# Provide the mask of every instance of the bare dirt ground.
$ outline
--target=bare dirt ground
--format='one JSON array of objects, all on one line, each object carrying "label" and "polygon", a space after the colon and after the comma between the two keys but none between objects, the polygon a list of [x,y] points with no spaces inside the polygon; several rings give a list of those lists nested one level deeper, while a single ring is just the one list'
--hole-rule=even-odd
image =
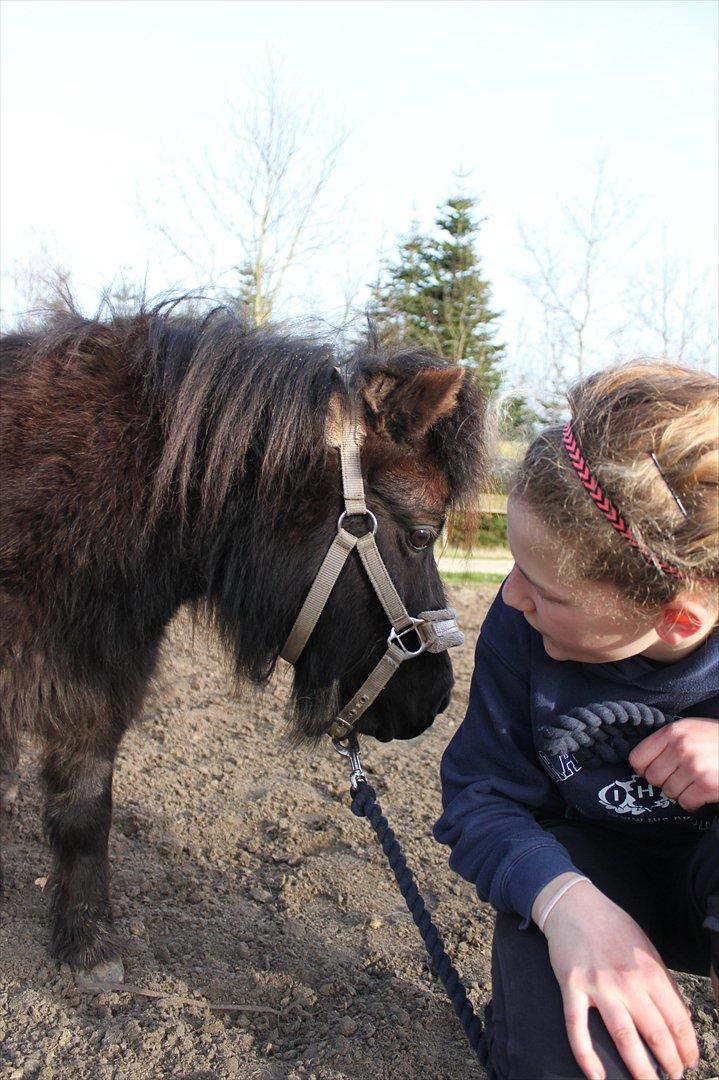
[{"label": "bare dirt ground", "polygon": [[[119,930],[126,936],[126,982],[158,996],[111,992],[93,996],[75,990],[70,969],[57,967],[46,955],[45,899],[41,887],[50,863],[41,833],[39,792],[31,750],[22,758],[19,799],[4,822],[6,885],[0,945],[0,1075],[16,1080],[138,1080],[157,1077],[316,1080],[482,1077],[440,988],[427,970],[421,942],[367,824],[349,813],[345,766],[328,745],[294,751],[282,733],[287,674],[279,675],[264,693],[233,696],[221,656],[180,617],[169,635],[162,678],[140,724],[125,738],[116,770],[114,824],[111,842],[114,902]],[[476,1004],[487,1000],[492,917],[489,907],[477,903],[470,886],[449,874],[445,851],[431,840],[431,827],[440,810],[438,767],[441,751],[464,714],[475,639],[494,586],[458,586],[452,591],[469,643],[455,652],[457,686],[452,707],[419,742],[380,745],[367,741],[365,760],[379,795]],[[700,1036],[703,1062],[692,1076],[705,1079],[719,1074],[719,1048],[709,980],[680,976]]]}]

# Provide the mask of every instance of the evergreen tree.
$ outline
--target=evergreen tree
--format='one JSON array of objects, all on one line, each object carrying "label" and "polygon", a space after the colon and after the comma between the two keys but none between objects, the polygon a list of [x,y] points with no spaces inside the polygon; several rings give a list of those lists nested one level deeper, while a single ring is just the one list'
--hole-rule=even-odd
[{"label": "evergreen tree", "polygon": [[222,301],[230,307],[252,327],[262,327],[272,320],[273,299],[266,291],[266,282],[261,267],[250,262],[246,262],[234,268],[238,278],[236,290],[222,292]]},{"label": "evergreen tree", "polygon": [[429,349],[469,368],[477,382],[488,392],[497,388],[501,380],[500,366],[505,346],[494,342],[498,313],[491,309],[491,287],[483,277],[476,242],[481,223],[475,216],[476,199],[458,195],[439,206],[435,236],[426,236],[415,226],[407,239],[400,244],[396,262],[388,264],[372,292],[370,314],[381,341],[392,345],[400,341]]}]

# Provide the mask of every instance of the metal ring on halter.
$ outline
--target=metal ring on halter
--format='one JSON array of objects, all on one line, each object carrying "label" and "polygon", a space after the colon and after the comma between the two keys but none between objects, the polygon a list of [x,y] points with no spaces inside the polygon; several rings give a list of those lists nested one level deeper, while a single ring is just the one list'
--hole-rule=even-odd
[{"label": "metal ring on halter", "polygon": [[[410,616],[412,625],[407,627],[398,632],[393,626],[387,640],[388,645],[395,644],[401,649],[408,658],[419,656],[428,648],[429,642],[424,640],[416,629],[420,625],[426,623],[425,619]],[[420,642],[420,647],[416,650],[410,650],[402,639],[404,635],[411,631],[415,631]]]},{"label": "metal ring on halter", "polygon": [[[373,536],[377,533],[378,525],[377,519],[371,510],[366,509],[363,514],[353,514],[348,516],[366,516],[370,519],[371,527],[372,525],[371,532]],[[345,509],[338,518],[337,527],[338,532],[342,527],[343,521],[348,515],[348,513]]]}]

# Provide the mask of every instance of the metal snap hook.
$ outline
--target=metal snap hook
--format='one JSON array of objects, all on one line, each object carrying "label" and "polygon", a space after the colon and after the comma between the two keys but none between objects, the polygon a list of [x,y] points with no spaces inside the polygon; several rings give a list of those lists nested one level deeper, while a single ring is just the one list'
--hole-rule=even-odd
[{"label": "metal snap hook", "polygon": [[368,782],[362,768],[359,753],[359,745],[356,733],[353,731],[344,739],[333,739],[332,744],[335,750],[341,755],[347,758],[351,764],[350,787],[353,789],[357,787],[359,783]]}]

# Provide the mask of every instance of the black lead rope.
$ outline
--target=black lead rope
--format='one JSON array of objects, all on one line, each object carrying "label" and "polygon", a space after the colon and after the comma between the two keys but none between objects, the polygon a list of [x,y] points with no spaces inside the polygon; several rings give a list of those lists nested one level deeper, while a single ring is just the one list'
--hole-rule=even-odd
[{"label": "black lead rope", "polygon": [[[430,960],[431,970],[441,981],[470,1044],[482,1066],[488,1066],[489,1050],[481,1022],[468,998],[465,986],[444,947],[442,939],[422,898],[398,841],[379,805],[376,794],[361,768],[357,739],[354,732],[344,744],[334,739],[334,747],[351,762],[350,792],[352,813],[368,820],[387,858],[405,902],[419,931]],[[550,754],[572,754],[588,768],[627,759],[632,748],[650,734],[670,721],[657,709],[640,703],[610,702],[581,707],[557,718],[555,727],[539,728],[544,740],[543,750]]]},{"label": "black lead rope", "polygon": [[363,775],[351,789],[351,810],[357,817],[366,817],[372,827],[393,871],[401,893],[420,933],[426,950],[430,958],[432,971],[439,977],[471,1046],[483,1067],[487,1064],[489,1053],[482,1025],[469,1000],[463,983],[444,947],[443,942],[415,882],[412,872],[408,866],[400,845],[380,807],[374,790]]},{"label": "black lead rope", "polygon": [[357,737],[353,731],[346,741],[333,740],[334,748],[349,760],[351,765],[350,786],[351,810],[356,816],[367,818],[388,861],[409,911],[418,928],[429,957],[432,973],[439,977],[472,1048],[483,1066],[487,1065],[489,1053],[482,1025],[467,996],[466,989],[445,948],[442,940],[416,884],[397,839],[381,809],[374,791],[361,767]]}]

